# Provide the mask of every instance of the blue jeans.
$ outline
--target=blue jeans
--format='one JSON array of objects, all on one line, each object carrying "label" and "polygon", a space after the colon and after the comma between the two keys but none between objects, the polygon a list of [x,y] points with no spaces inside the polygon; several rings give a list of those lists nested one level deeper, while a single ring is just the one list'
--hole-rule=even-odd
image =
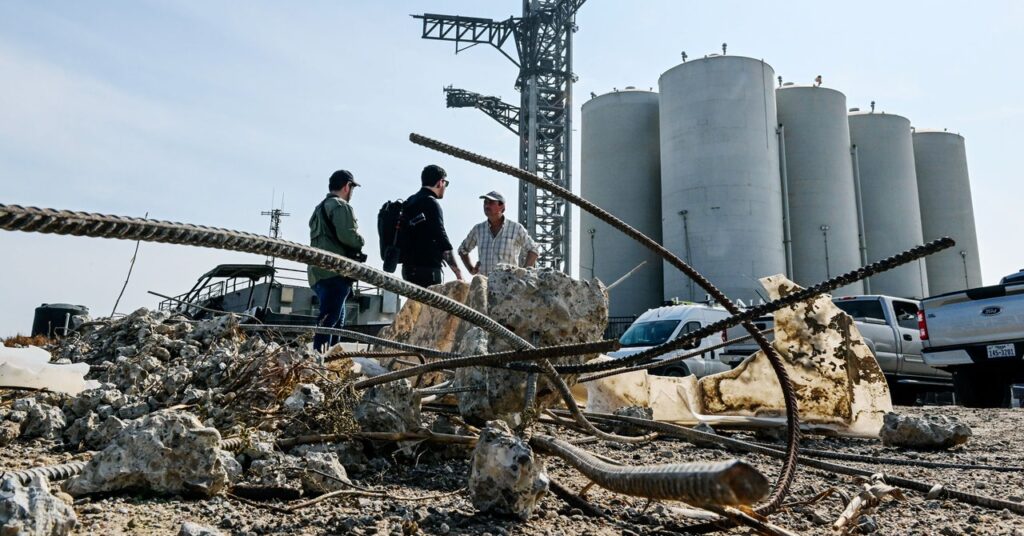
[{"label": "blue jeans", "polygon": [[[339,328],[344,325],[345,309],[345,304],[352,287],[352,280],[340,276],[319,280],[312,288],[319,298],[319,306],[318,327]],[[321,352],[332,346],[341,338],[337,335],[318,334],[314,335],[313,344],[314,349]]]}]

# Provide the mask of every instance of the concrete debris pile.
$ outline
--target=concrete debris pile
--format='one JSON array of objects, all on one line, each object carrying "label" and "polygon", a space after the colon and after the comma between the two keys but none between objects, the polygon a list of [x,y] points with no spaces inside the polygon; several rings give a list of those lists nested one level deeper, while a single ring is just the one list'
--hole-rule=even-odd
[{"label": "concrete debris pile", "polygon": [[[487,315],[533,345],[539,347],[562,345],[601,340],[607,321],[607,291],[598,280],[576,281],[564,273],[549,269],[528,270],[500,264],[488,277],[476,276],[469,282],[454,281],[435,287],[436,291]],[[402,308],[393,325],[382,331],[382,336],[398,341],[469,355],[513,350],[506,341],[489,339],[483,331],[451,315],[410,301]],[[495,419],[504,420],[514,427],[521,425],[528,373],[488,367],[467,367],[456,371],[453,385],[471,390],[456,395],[460,414],[469,422],[480,425]],[[538,386],[537,401],[541,408],[560,401],[557,394],[542,380]],[[580,355],[557,359],[558,364],[578,364],[594,359],[597,355]],[[424,377],[426,385],[442,381],[444,375]],[[565,378],[570,384],[575,379],[570,376]]]},{"label": "concrete debris pile", "polygon": [[[230,315],[194,323],[162,313],[140,309],[126,317],[82,328],[80,335],[63,339],[53,354],[60,361],[90,364],[89,378],[101,383],[73,396],[45,393],[19,400],[8,410],[0,410],[0,443],[8,440],[15,423],[24,439],[39,438],[63,441],[73,448],[95,450],[104,448],[130,421],[168,407],[186,406],[206,425],[235,435],[248,426],[272,429],[288,427],[309,430],[301,421],[315,416],[311,408],[324,403],[324,392],[313,382],[322,380],[329,371],[323,367],[322,356],[301,344],[270,342],[258,337],[244,337],[236,327],[238,318]],[[341,376],[349,375],[341,364]]]}]

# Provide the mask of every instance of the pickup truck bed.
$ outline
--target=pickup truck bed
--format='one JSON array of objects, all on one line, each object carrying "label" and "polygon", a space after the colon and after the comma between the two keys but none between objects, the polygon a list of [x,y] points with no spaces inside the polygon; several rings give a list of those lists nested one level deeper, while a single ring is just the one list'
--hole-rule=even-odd
[{"label": "pickup truck bed", "polygon": [[923,353],[926,364],[952,372],[956,391],[961,403],[971,407],[998,407],[1008,405],[1010,397],[1010,384],[1024,380],[1024,282],[1012,282],[926,298],[922,303],[919,326],[922,333]]}]

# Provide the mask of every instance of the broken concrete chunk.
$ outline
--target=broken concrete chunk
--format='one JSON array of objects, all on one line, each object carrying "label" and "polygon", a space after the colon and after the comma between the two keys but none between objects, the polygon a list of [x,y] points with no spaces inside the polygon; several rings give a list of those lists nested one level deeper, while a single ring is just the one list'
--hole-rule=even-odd
[{"label": "broken concrete chunk", "polygon": [[64,434],[66,444],[72,448],[76,448],[84,442],[88,434],[100,425],[101,421],[98,415],[93,412],[89,412],[88,414],[75,420],[67,429]]},{"label": "broken concrete chunk", "polygon": [[303,466],[302,460],[294,456],[277,453],[271,457],[255,461],[250,465],[247,480],[265,487],[288,488],[298,490],[301,486],[297,478]]},{"label": "broken concrete chunk", "polygon": [[348,472],[361,472],[369,462],[364,450],[364,444],[360,441],[345,441],[347,442],[329,443],[323,443],[298,446],[291,450],[290,454],[296,456],[304,458],[307,453],[329,453],[335,455]]},{"label": "broken concrete chunk", "polygon": [[215,529],[210,527],[191,522],[184,522],[181,526],[176,536],[221,536],[222,533]]},{"label": "broken concrete chunk", "polygon": [[318,385],[306,383],[297,385],[289,396],[285,400],[283,404],[283,409],[290,413],[297,413],[320,404],[324,402],[325,397]]},{"label": "broken concrete chunk", "polygon": [[91,450],[101,450],[107,447],[127,425],[124,421],[116,417],[110,416],[99,425],[93,428],[87,432],[84,438],[84,443],[85,447]]},{"label": "broken concrete chunk", "polygon": [[421,426],[420,413],[420,398],[415,392],[408,381],[405,379],[375,386],[364,391],[362,396],[354,411],[354,416],[363,431],[370,432],[403,432],[417,429]]},{"label": "broken concrete chunk", "polygon": [[7,477],[0,484],[0,534],[24,536],[61,536],[69,534],[78,524],[76,515],[72,507],[52,494],[45,478],[35,474],[27,485],[21,485],[15,477]]},{"label": "broken concrete chunk", "polygon": [[970,427],[954,418],[943,415],[931,415],[924,417],[904,415],[892,412],[885,414],[883,426],[880,431],[882,443],[886,445],[909,448],[928,449],[947,449],[967,442],[972,434]]},{"label": "broken concrete chunk", "polygon": [[40,438],[56,440],[61,439],[62,433],[67,424],[65,416],[61,409],[47,404],[34,404],[28,412],[25,420],[22,424],[22,437],[26,439],[35,438]]},{"label": "broken concrete chunk", "polygon": [[[613,415],[649,420],[653,420],[653,411],[650,407],[634,406],[627,406],[615,410]],[[623,425],[615,428],[615,433],[622,435],[629,435],[638,436],[643,435],[648,432],[638,429],[631,426]]]},{"label": "broken concrete chunk", "polygon": [[[884,415],[892,409],[887,383],[877,362],[850,316],[833,304],[829,295],[823,294],[776,311],[773,346],[778,352],[794,385],[802,427],[832,431],[841,435],[861,437],[876,437]],[[699,382],[699,408],[691,409],[705,416],[748,416],[754,419],[774,418],[781,422],[784,406],[781,388],[766,355],[759,351],[732,370],[704,377]],[[802,289],[780,274],[760,279],[771,298],[777,299]]]},{"label": "broken concrete chunk", "polygon": [[141,401],[133,404],[128,404],[124,406],[117,411],[117,416],[122,419],[129,420],[135,419],[143,416],[149,413],[151,409],[148,403],[144,401]]},{"label": "broken concrete chunk", "polygon": [[0,422],[0,447],[7,445],[19,437],[21,429],[20,424],[12,421],[6,421]]},{"label": "broken concrete chunk", "polygon": [[126,489],[144,489],[159,493],[213,496],[222,491],[228,484],[228,475],[221,458],[219,446],[221,437],[216,429],[203,427],[196,417],[186,412],[167,410],[151,414],[128,425],[109,446],[92,458],[80,475],[67,481],[64,489],[73,496]]},{"label": "broken concrete chunk", "polygon": [[302,486],[305,491],[319,494],[352,487],[345,469],[340,462],[338,457],[335,453],[309,452],[304,456],[305,471],[302,476]]},{"label": "broken concrete chunk", "polygon": [[480,511],[501,514],[512,514],[526,521],[548,489],[549,479],[545,471],[543,461],[535,456],[527,443],[514,435],[503,421],[491,421],[481,433],[471,458],[471,470],[468,488],[473,505]]}]

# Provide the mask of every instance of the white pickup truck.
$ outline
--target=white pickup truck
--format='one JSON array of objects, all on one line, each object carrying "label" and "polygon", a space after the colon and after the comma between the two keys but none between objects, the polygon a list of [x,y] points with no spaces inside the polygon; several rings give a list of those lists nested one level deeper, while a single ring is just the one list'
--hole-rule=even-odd
[{"label": "white pickup truck", "polygon": [[[833,303],[853,318],[858,329],[876,358],[888,381],[894,402],[898,404],[914,404],[919,393],[932,390],[948,391],[951,387],[951,378],[949,373],[929,366],[924,362],[918,326],[919,301],[883,295],[860,295],[832,299]],[[723,358],[734,365],[759,348],[750,341],[726,347]],[[760,329],[773,326],[773,318],[769,316],[757,319],[754,324]],[[740,327],[730,329],[722,336],[729,339],[742,336],[746,332]]]},{"label": "white pickup truck", "polygon": [[969,407],[1008,407],[1010,400],[1010,385],[1024,380],[1024,272],[1005,277],[998,285],[972,289],[930,297],[922,301],[922,310],[919,316],[919,328],[923,342],[923,354],[926,364],[952,372],[957,397],[960,403]]}]

